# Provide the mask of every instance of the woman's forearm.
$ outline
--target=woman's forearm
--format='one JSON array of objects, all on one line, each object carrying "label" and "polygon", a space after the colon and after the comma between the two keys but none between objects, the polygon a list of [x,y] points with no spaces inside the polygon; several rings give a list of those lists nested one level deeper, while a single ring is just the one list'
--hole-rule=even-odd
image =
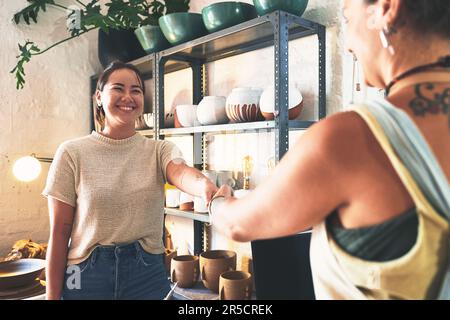
[{"label": "woman's forearm", "polygon": [[210,181],[198,170],[192,167],[185,165],[178,165],[178,167],[172,167],[170,178],[168,182],[175,186],[182,191],[195,196],[202,196],[205,189],[205,184],[210,183]]},{"label": "woman's forearm", "polygon": [[50,236],[46,258],[46,299],[51,300],[59,300],[61,297],[63,287],[64,275],[65,270],[67,261],[68,245],[69,238],[65,234],[59,233],[55,233]]}]

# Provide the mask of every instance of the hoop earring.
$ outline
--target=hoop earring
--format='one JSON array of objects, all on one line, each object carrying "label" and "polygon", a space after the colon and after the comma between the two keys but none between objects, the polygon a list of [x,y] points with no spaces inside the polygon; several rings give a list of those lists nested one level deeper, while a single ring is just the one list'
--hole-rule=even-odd
[{"label": "hoop earring", "polygon": [[386,49],[387,49],[390,54],[393,55],[395,54],[395,51],[392,45],[389,40],[388,36],[395,32],[395,29],[393,28],[390,29],[387,25],[380,30],[379,35],[382,46]]}]

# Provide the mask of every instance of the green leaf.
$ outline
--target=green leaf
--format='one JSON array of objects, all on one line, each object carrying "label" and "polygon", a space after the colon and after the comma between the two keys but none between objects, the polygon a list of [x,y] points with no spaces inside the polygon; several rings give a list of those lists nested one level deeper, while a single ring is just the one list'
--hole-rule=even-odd
[{"label": "green leaf", "polygon": [[166,9],[166,14],[177,12],[186,12],[188,11],[190,6],[189,7],[190,0],[165,0],[165,4],[167,11]]},{"label": "green leaf", "polygon": [[30,17],[36,24],[37,22],[37,18],[40,10],[44,11],[45,13],[46,9],[46,6],[49,5],[55,4],[54,0],[29,0],[27,1],[31,4],[15,14],[14,13],[13,19],[16,24],[20,23],[21,17],[29,26],[30,22]]},{"label": "green leaf", "polygon": [[18,61],[16,65],[9,73],[15,74],[16,82],[16,90],[23,89],[25,82],[25,72],[23,66],[26,63],[30,61],[32,55],[39,53],[40,49],[31,41],[27,40],[24,45],[18,44],[20,53],[17,57]]}]

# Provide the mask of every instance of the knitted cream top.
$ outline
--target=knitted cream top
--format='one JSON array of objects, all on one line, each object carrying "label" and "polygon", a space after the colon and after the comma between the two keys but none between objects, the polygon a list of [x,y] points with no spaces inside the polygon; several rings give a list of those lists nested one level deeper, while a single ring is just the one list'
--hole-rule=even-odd
[{"label": "knitted cream top", "polygon": [[131,137],[119,140],[110,139],[94,131],[90,135],[62,143],[57,150],[48,174],[46,186],[42,194],[46,197],[50,196],[75,208],[75,212],[67,262],[68,265],[77,264],[88,258],[97,245],[123,244],[138,241],[147,252],[156,254],[164,252],[163,241],[164,185],[166,181],[166,167],[171,160],[182,158],[182,154],[173,143],[166,141],[157,141],[146,138],[137,133]]}]

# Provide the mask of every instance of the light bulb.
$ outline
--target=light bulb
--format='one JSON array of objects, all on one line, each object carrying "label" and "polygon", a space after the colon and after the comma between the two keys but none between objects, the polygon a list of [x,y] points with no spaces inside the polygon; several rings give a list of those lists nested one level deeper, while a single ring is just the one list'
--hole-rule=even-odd
[{"label": "light bulb", "polygon": [[16,161],[13,167],[13,173],[16,178],[21,181],[28,182],[33,180],[37,178],[41,171],[41,165],[38,159],[32,156],[26,156],[21,158]]}]

